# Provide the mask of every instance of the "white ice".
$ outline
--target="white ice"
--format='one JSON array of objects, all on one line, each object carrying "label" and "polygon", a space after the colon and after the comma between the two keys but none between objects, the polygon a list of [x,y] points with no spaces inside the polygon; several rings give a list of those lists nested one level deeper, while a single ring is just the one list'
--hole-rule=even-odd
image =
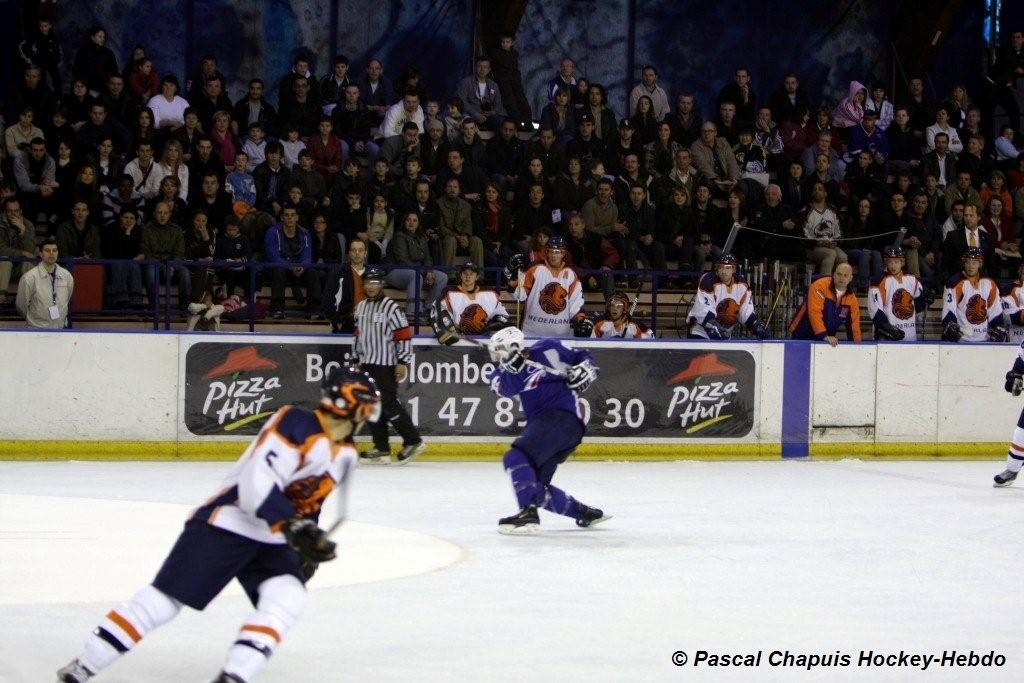
[{"label": "white ice", "polygon": [[[495,521],[516,508],[500,464],[416,462],[406,467],[364,467],[357,473],[338,560],[312,581],[308,610],[269,663],[260,681],[732,681],[1024,680],[1024,626],[1019,571],[1024,488],[992,489],[991,475],[1003,467],[997,462],[847,462],[567,463],[554,482],[615,517],[600,527],[580,531],[567,519],[542,513],[543,532],[534,538],[497,535]],[[0,682],[52,681],[54,670],[74,656],[99,618],[151,578],[189,509],[212,493],[230,465],[221,463],[0,463]],[[211,680],[250,607],[241,593],[231,590],[200,614],[187,609],[95,680],[156,683]],[[783,650],[805,654],[860,653],[997,651],[1007,658],[1001,669],[816,668],[717,669],[691,666],[697,650],[738,653]],[[677,669],[669,660],[674,651],[687,651],[691,664]]]}]

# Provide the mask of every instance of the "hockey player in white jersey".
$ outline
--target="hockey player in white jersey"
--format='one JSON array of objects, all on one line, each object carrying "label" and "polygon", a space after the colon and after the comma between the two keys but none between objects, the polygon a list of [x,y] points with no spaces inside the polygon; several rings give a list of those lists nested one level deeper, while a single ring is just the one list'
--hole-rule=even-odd
[{"label": "hockey player in white jersey", "polygon": [[626,293],[619,291],[615,291],[608,300],[606,307],[606,313],[598,318],[594,323],[593,337],[600,338],[653,339],[653,334],[646,326],[632,318],[630,313],[633,303]]},{"label": "hockey player in white jersey", "polygon": [[999,298],[998,286],[993,279],[981,275],[981,269],[984,262],[984,252],[978,247],[969,247],[962,256],[962,271],[951,277],[945,287],[943,303],[943,341],[959,342],[1006,341],[1007,335],[1002,316],[1003,310]]},{"label": "hockey player in white jersey", "polygon": [[478,267],[471,261],[461,265],[459,269],[459,280],[456,287],[452,288],[441,298],[440,303],[455,323],[460,333],[470,335],[494,332],[511,324],[507,310],[501,302],[496,291],[479,287],[478,281],[480,272]]},{"label": "hockey player in white jersey", "polygon": [[[584,298],[581,284],[574,270],[564,263],[567,248],[564,238],[556,235],[549,238],[545,248],[545,260],[528,265],[520,277],[514,273],[509,274],[512,279],[509,284],[515,287],[514,295],[517,300],[525,302],[525,310],[521,327],[525,335],[545,337],[566,336],[589,337],[593,329],[593,323],[583,310]],[[518,262],[512,262],[512,270],[518,270]]]},{"label": "hockey player in white jersey", "polygon": [[81,655],[56,673],[61,683],[82,683],[113,663],[153,630],[175,618],[183,604],[201,611],[233,578],[239,581],[256,610],[245,619],[227,654],[225,665],[214,683],[248,683],[264,668],[270,656],[299,617],[307,600],[305,584],[321,562],[335,559],[335,545],[317,523],[322,504],[334,488],[345,489],[358,457],[351,438],[361,422],[378,420],[381,410],[380,393],[367,373],[351,368],[334,368],[324,378],[321,401],[313,412],[292,406],[281,407],[267,422],[228,474],[221,489],[194,511],[153,582],[107,613],[87,640]]},{"label": "hockey player in white jersey", "polygon": [[[1023,409],[1013,433],[1007,455],[1006,468],[994,477],[994,486],[999,487],[1009,486],[1017,477],[1024,463],[1024,411]],[[1005,377],[1004,389],[1013,396],[1019,396],[1024,388],[1024,344],[1018,347],[1016,356],[1012,367]]]},{"label": "hockey player in white jersey", "polygon": [[759,339],[768,339],[770,335],[766,325],[758,319],[753,307],[751,293],[744,279],[737,274],[738,262],[732,253],[723,253],[715,259],[713,269],[701,277],[688,319],[689,329],[689,338],[718,339],[729,339],[737,324],[741,324]]},{"label": "hockey player in white jersey", "polygon": [[915,276],[904,271],[906,260],[902,247],[891,246],[884,249],[883,256],[885,271],[881,278],[869,287],[868,308],[875,330],[875,338],[893,341],[916,341],[916,314],[927,306],[924,290],[919,279]]},{"label": "hockey player in white jersey", "polygon": [[1024,263],[1018,267],[1018,277],[1012,284],[1001,298],[1004,314],[1009,322],[1010,341],[1017,343],[1024,343]]}]

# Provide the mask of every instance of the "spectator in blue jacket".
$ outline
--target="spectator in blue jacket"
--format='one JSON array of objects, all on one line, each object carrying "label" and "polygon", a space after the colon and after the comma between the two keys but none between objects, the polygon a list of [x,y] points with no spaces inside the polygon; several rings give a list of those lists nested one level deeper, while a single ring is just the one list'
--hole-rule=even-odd
[{"label": "spectator in blue jacket", "polygon": [[[309,319],[319,318],[319,282],[313,269],[312,245],[309,231],[299,226],[299,215],[296,206],[286,205],[281,211],[280,220],[267,231],[264,240],[264,261],[270,266],[271,286],[271,315],[276,319],[284,319],[284,298],[286,285],[290,283],[294,298],[299,305],[305,305]],[[307,292],[303,296],[303,286]]]},{"label": "spectator in blue jacket", "polygon": [[863,115],[861,125],[851,129],[848,146],[849,150],[849,162],[855,160],[859,151],[866,150],[872,152],[876,164],[885,164],[888,159],[890,150],[890,141],[883,130],[878,126],[878,113],[867,108]]}]

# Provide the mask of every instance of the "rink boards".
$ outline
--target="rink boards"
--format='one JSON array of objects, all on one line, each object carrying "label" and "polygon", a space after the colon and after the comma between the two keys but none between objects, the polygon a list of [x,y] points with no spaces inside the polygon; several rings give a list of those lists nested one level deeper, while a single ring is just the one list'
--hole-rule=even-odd
[{"label": "rink boards", "polygon": [[[1017,351],[1013,345],[844,344],[837,348],[804,342],[728,342],[567,340],[592,352],[601,370],[599,381],[583,396],[589,436],[575,457],[600,460],[833,458],[838,457],[988,459],[1002,456],[1020,409],[1020,401],[1002,391],[1003,376]],[[44,332],[0,331],[7,361],[2,370],[0,459],[232,459],[270,413],[285,402],[313,405],[324,369],[346,360],[352,340],[346,336],[150,333]],[[431,339],[416,339],[411,376],[399,396],[431,445],[426,458],[475,460],[497,458],[524,423],[515,401],[495,397],[486,386],[493,367],[484,350],[466,343],[444,348]]]}]

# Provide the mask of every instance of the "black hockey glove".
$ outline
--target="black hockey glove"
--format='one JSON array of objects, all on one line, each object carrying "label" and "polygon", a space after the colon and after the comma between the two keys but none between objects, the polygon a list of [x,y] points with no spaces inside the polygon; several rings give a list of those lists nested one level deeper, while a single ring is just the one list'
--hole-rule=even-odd
[{"label": "black hockey glove", "polygon": [[709,339],[715,340],[728,339],[730,338],[730,331],[720,324],[717,319],[711,318],[703,324],[704,329],[707,334]]},{"label": "black hockey glove", "polygon": [[585,392],[597,378],[598,368],[587,362],[583,362],[570,367],[569,372],[566,378],[566,384],[570,389],[575,390],[581,393]]},{"label": "black hockey glove", "polygon": [[529,265],[527,257],[518,253],[511,256],[503,272],[506,281],[518,279],[518,273],[523,270]]},{"label": "black hockey glove", "polygon": [[754,319],[749,325],[748,328],[752,334],[753,334],[760,340],[764,340],[772,338],[770,332],[765,324],[759,320]]},{"label": "black hockey glove", "polygon": [[959,342],[962,336],[962,333],[959,324],[955,321],[950,321],[944,327],[942,335],[942,340],[950,342]]},{"label": "black hockey glove", "polygon": [[571,326],[575,337],[580,338],[588,338],[592,336],[594,325],[593,321],[587,317],[580,317],[573,321]]},{"label": "black hockey glove", "polygon": [[318,563],[332,560],[336,558],[336,544],[328,538],[325,531],[321,529],[314,521],[306,518],[296,517],[286,521],[284,526],[283,533],[288,543],[298,554],[303,565],[309,562]]},{"label": "black hockey glove", "polygon": [[511,374],[518,374],[526,367],[526,359],[523,353],[518,349],[513,349],[506,354],[498,363],[500,369]]},{"label": "black hockey glove", "polygon": [[1012,371],[1006,373],[1006,380],[1003,388],[1014,396],[1019,396],[1024,388],[1024,376],[1023,374]]},{"label": "black hockey glove", "polygon": [[1003,326],[997,325],[988,328],[988,340],[992,342],[1005,342],[1009,340],[1009,330]]},{"label": "black hockey glove", "polygon": [[893,341],[902,341],[905,337],[905,332],[893,326],[888,320],[884,320],[875,323],[876,332],[881,339]]},{"label": "black hockey glove", "polygon": [[497,315],[490,319],[485,327],[484,331],[490,333],[496,332],[507,327],[514,326],[514,324],[507,316]]}]

